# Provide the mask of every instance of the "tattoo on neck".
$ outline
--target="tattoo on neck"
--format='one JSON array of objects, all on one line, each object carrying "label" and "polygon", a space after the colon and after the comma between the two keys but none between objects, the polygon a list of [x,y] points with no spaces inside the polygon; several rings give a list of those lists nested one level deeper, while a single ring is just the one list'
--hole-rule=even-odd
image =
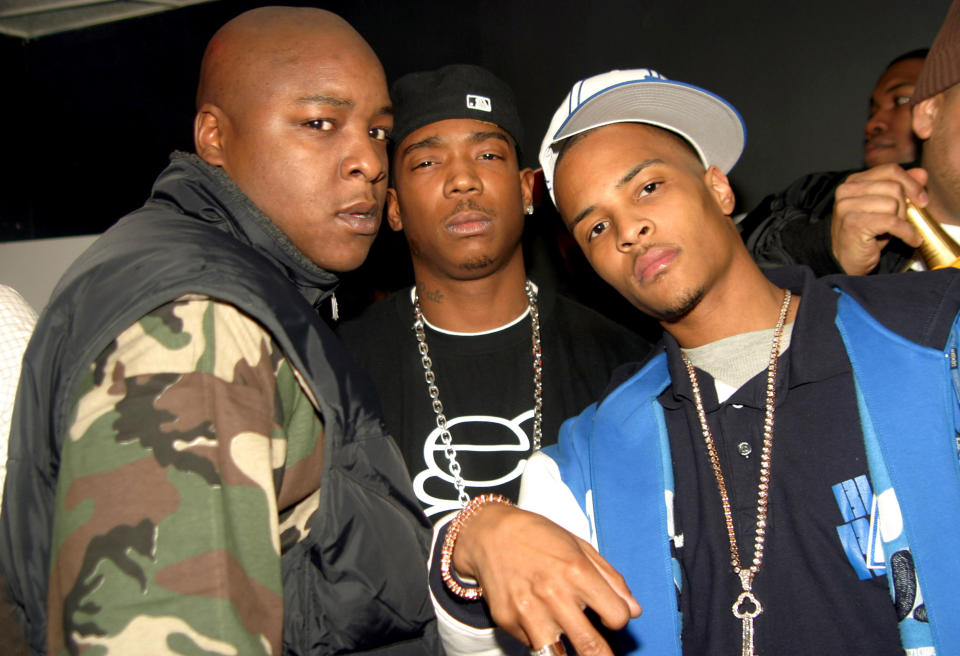
[{"label": "tattoo on neck", "polygon": [[444,295],[438,290],[428,291],[425,290],[423,294],[425,298],[429,299],[432,303],[442,303]]}]

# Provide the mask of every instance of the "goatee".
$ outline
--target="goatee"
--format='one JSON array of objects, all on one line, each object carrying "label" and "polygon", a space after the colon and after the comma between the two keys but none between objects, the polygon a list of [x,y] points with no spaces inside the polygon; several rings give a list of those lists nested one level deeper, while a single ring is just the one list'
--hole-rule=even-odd
[{"label": "goatee", "polygon": [[661,321],[672,323],[681,320],[695,308],[703,297],[705,290],[702,288],[694,290],[689,290],[671,306],[658,311],[654,314],[655,318]]}]

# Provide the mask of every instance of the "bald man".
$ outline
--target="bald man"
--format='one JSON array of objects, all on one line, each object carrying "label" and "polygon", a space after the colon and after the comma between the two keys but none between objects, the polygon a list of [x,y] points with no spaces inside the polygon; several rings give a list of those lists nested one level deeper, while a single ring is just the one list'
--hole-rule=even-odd
[{"label": "bald man", "polygon": [[423,570],[428,530],[394,442],[383,431],[369,383],[353,368],[315,309],[332,295],[339,274],[363,262],[379,225],[387,177],[386,139],[393,122],[382,67],[368,44],[341,18],[318,9],[262,8],[241,15],[216,32],[204,56],[194,129],[196,154],[175,153],[144,207],[121,219],[67,273],[43,315],[27,353],[12,432],[0,536],[0,573],[9,579],[6,591],[32,650],[38,654],[104,648],[110,653],[428,654],[438,650]]}]

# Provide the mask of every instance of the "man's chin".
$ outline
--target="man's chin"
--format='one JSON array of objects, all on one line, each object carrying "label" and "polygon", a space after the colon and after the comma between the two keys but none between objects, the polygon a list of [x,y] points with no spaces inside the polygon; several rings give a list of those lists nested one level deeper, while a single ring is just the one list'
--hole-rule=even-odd
[{"label": "man's chin", "polygon": [[476,273],[485,271],[491,269],[494,264],[494,260],[488,256],[478,256],[461,262],[459,268],[465,272]]},{"label": "man's chin", "polygon": [[333,273],[347,273],[360,267],[366,260],[373,242],[372,237],[363,244],[354,244],[349,248],[340,249],[332,253],[327,249],[321,252],[311,254],[307,257],[317,266]]},{"label": "man's chin", "polygon": [[704,289],[686,291],[677,299],[669,305],[660,308],[641,307],[641,310],[658,321],[664,323],[675,323],[685,318],[698,305],[704,294]]}]

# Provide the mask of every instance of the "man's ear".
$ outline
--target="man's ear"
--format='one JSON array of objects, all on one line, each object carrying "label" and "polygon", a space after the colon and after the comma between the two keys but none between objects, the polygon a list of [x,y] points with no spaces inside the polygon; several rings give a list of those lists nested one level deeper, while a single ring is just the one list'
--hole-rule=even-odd
[{"label": "man's ear", "polygon": [[922,140],[928,140],[932,134],[934,125],[942,107],[944,96],[944,91],[916,104],[913,108],[912,115],[912,122],[913,130],[917,137]]},{"label": "man's ear", "polygon": [[704,174],[704,182],[725,215],[730,216],[735,208],[736,199],[728,180],[727,176],[714,166],[710,166]]},{"label": "man's ear", "polygon": [[520,169],[519,174],[522,200],[524,212],[526,212],[526,209],[533,206],[533,189],[535,182],[535,175],[531,168]]},{"label": "man's ear", "polygon": [[391,187],[387,189],[386,202],[386,211],[388,223],[391,229],[398,232],[402,231],[403,227],[399,204],[395,188]]},{"label": "man's ear", "polygon": [[223,148],[224,128],[227,122],[226,117],[217,106],[207,103],[200,107],[195,117],[194,126],[194,139],[196,153],[206,162],[215,166],[223,166],[225,158]]}]

